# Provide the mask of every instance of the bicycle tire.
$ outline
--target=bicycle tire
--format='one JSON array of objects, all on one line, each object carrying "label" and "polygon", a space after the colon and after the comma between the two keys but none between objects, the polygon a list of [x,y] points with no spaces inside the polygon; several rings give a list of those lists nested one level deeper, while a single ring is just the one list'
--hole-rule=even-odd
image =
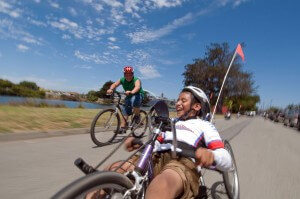
[{"label": "bicycle tire", "polygon": [[[239,199],[240,189],[239,185],[238,174],[235,160],[232,148],[230,144],[227,140],[224,140],[224,147],[229,153],[231,157],[232,161],[232,167],[231,171],[223,172],[223,178],[227,194],[230,199]],[[232,173],[233,175],[233,183],[231,183],[230,174]]]},{"label": "bicycle tire", "polygon": [[120,117],[118,113],[113,109],[105,109],[97,114],[93,120],[90,131],[92,141],[98,146],[101,146],[106,145],[113,141],[116,136],[117,136],[120,126]]},{"label": "bicycle tire", "polygon": [[140,110],[140,121],[139,123],[134,125],[131,131],[133,136],[137,138],[139,138],[143,137],[147,129],[148,125],[148,121],[147,114],[144,110]]},{"label": "bicycle tire", "polygon": [[[101,189],[108,190],[105,192],[112,194],[114,197],[117,193],[121,195],[121,198],[125,192],[133,187],[132,182],[125,176],[121,174],[115,172],[107,171],[98,171],[82,177],[76,180],[65,187],[56,193],[51,199],[73,199],[86,198],[87,194],[88,194]],[[117,196],[113,198],[118,198]]]}]

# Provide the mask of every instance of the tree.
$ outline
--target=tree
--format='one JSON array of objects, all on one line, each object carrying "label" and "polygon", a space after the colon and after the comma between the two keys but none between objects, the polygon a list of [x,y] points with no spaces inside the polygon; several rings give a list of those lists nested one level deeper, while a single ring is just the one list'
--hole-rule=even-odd
[{"label": "tree", "polygon": [[97,101],[98,97],[96,94],[96,93],[97,92],[92,90],[88,92],[87,96],[87,100],[91,102],[93,102]]},{"label": "tree", "polygon": [[23,87],[36,91],[40,90],[39,89],[39,88],[35,82],[25,81],[23,81],[18,84],[22,87]]},{"label": "tree", "polygon": [[113,83],[110,79],[110,81],[105,82],[101,89],[100,90],[99,92],[98,90],[97,96],[100,98],[110,98],[110,96],[106,95],[106,93],[107,91],[114,82]]},{"label": "tree", "polygon": [[[217,97],[220,91],[223,80],[232,57],[234,52],[230,51],[228,43],[224,43],[220,44],[216,43],[213,43],[206,47],[205,57],[196,59],[195,58],[194,63],[185,65],[185,71],[182,75],[185,77],[183,82],[185,86],[190,85],[196,86],[202,89],[208,95],[213,94],[210,102],[212,105],[216,103]],[[252,73],[243,71],[242,69],[242,65],[239,60],[240,59],[235,59],[225,82],[218,106],[218,110],[220,110],[220,107],[224,102],[226,96],[230,101],[234,97],[251,96],[255,94],[256,88],[254,88],[254,82],[252,79]],[[232,105],[234,107],[234,99]]]}]

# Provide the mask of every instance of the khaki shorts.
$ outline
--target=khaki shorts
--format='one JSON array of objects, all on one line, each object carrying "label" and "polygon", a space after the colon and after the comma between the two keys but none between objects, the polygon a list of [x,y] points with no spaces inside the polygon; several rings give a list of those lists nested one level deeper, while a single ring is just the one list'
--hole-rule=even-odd
[{"label": "khaki shorts", "polygon": [[[184,157],[181,157],[176,159],[172,159],[171,154],[172,153],[166,152],[162,153],[154,153],[153,155],[154,177],[158,175],[167,169],[171,169],[178,173],[182,180],[183,184],[183,191],[182,195],[177,198],[184,199],[189,199],[194,198],[198,195],[199,187],[199,176],[195,163],[189,159]],[[132,158],[128,160],[129,161],[131,166],[123,169],[128,171],[133,169],[132,165],[136,165],[139,159],[139,155],[138,157],[137,155],[132,157]],[[123,173],[125,172],[120,172]]]}]

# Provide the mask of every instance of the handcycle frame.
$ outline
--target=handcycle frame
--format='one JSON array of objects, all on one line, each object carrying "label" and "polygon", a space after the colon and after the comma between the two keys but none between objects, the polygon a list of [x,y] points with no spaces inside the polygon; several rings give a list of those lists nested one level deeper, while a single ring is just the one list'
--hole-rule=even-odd
[{"label": "handcycle frame", "polygon": [[[149,114],[148,115],[149,124],[148,122],[149,129],[152,133],[151,138],[136,151],[126,160],[113,171],[116,171],[122,167],[130,158],[143,149],[143,151],[134,169],[123,174],[125,175],[110,171],[98,171],[81,160],[75,164],[87,175],[70,184],[55,195],[52,199],[73,198],[78,195],[84,193],[88,193],[93,188],[101,187],[101,183],[113,185],[115,184],[124,188],[122,193],[117,192],[112,194],[111,198],[135,199],[144,198],[147,187],[153,178],[153,171],[152,154],[155,142],[162,129],[167,123],[171,122],[171,128],[174,137],[173,141],[172,156],[176,157],[177,155],[185,157],[195,157],[195,153],[192,151],[176,151],[177,146],[176,131],[175,127],[176,119],[169,119],[166,115],[160,116],[162,115],[160,110],[155,110],[158,114],[154,117]],[[223,175],[224,182],[227,193],[230,199],[238,199],[239,195],[238,178],[233,153],[229,143],[225,140],[225,145],[229,146],[229,152],[232,157],[233,163],[233,170],[235,173],[234,179],[237,183],[232,186],[228,178],[228,173],[212,169]],[[199,189],[204,187],[205,193],[197,198],[207,198],[207,193],[203,177],[201,174],[199,180],[203,187],[199,187]],[[155,125],[153,129],[153,119],[155,123],[159,123],[158,127]],[[104,191],[109,188],[103,188]]]},{"label": "handcycle frame", "polygon": [[[121,105],[122,106],[126,106],[125,103],[121,103],[121,93],[116,91],[112,94],[113,98],[115,93],[117,96],[117,100],[114,104],[115,107],[112,109],[106,109],[102,110],[95,116],[91,125],[90,132],[91,138],[94,143],[98,146],[103,146],[108,144],[112,142],[118,134],[120,131],[120,114],[122,118],[126,123],[126,127],[122,133],[126,133],[127,129],[131,131],[135,137],[142,137],[146,131],[148,119],[147,121],[147,114],[144,110],[140,110],[140,115],[145,115],[144,119],[143,117],[137,125],[135,122],[135,120],[133,116],[135,114],[132,114],[129,124],[128,124],[128,120],[129,118],[126,120],[123,113]],[[105,129],[106,130],[111,127],[114,119],[117,119],[116,129],[114,131],[112,136],[109,140],[105,142],[99,141],[97,137],[96,136],[97,131],[96,133],[97,124],[98,120],[101,120],[100,116],[110,111],[110,115],[108,119],[105,123],[104,125]],[[146,119],[145,128],[142,133],[139,133],[139,134],[135,132]]]}]

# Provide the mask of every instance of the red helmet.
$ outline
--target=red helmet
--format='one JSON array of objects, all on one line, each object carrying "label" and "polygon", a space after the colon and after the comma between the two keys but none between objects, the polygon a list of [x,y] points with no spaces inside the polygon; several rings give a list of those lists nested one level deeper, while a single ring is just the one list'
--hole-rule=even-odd
[{"label": "red helmet", "polygon": [[134,73],[134,70],[132,66],[125,66],[123,70],[124,73]]}]

